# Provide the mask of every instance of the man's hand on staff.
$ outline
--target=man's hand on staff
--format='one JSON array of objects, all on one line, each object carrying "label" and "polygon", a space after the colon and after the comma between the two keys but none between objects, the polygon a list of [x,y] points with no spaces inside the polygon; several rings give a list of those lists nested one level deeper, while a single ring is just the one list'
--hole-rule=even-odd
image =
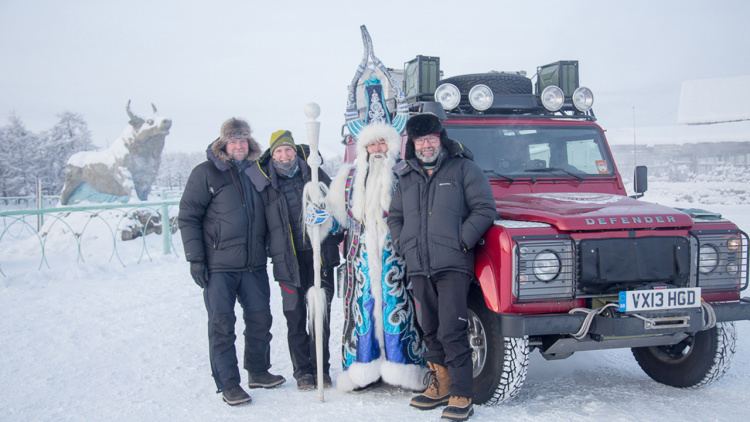
[{"label": "man's hand on staff", "polygon": [[309,203],[306,208],[305,219],[305,223],[310,226],[315,226],[320,225],[326,222],[330,218],[330,214],[325,208],[320,205],[312,203]]}]

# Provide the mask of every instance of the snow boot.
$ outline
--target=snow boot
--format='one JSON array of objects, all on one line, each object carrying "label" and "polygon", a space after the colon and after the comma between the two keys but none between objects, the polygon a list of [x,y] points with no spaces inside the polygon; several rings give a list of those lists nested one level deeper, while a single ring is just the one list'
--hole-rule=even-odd
[{"label": "snow boot", "polygon": [[230,405],[233,406],[251,402],[251,398],[239,385],[235,385],[230,387],[224,388],[222,392],[222,397],[225,402]]},{"label": "snow boot", "polygon": [[453,421],[467,421],[472,414],[473,416],[473,410],[472,399],[468,397],[456,396],[450,396],[448,406],[444,408],[441,416],[442,420]]},{"label": "snow boot", "polygon": [[414,407],[421,410],[429,410],[449,403],[449,390],[451,382],[448,370],[445,366],[430,362],[428,362],[429,371],[426,376],[429,377],[429,383],[427,389],[422,393],[413,397],[410,402],[410,406]]},{"label": "snow boot", "polygon": [[284,383],[286,381],[284,377],[280,375],[274,375],[266,371],[258,373],[248,373],[248,386],[250,389],[259,388],[273,388]]},{"label": "snow boot", "polygon": [[308,391],[316,389],[316,384],[315,375],[311,374],[304,374],[297,379],[297,386],[298,390],[304,391]]}]

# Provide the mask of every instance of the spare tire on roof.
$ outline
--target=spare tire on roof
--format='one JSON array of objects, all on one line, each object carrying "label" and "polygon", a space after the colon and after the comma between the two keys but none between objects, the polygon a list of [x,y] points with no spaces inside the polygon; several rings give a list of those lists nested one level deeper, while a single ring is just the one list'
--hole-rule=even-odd
[{"label": "spare tire on roof", "polygon": [[487,85],[491,89],[495,95],[524,94],[532,94],[533,92],[531,80],[525,76],[513,73],[489,72],[490,73],[468,74],[455,76],[444,79],[438,82],[438,85],[445,83],[450,83],[456,86],[460,90],[462,94],[467,94],[474,85],[481,84]]}]

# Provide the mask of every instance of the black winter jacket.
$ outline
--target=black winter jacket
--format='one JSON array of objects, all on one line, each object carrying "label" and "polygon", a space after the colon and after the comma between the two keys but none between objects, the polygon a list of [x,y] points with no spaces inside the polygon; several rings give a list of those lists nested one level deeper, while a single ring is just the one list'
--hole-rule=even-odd
[{"label": "black winter jacket", "polygon": [[398,177],[398,186],[392,199],[387,222],[396,248],[406,260],[407,273],[411,276],[416,275],[429,276],[443,271],[452,270],[474,275],[474,257],[473,248],[496,218],[496,208],[489,183],[483,172],[472,160],[472,154],[459,143],[448,138],[443,133],[441,137],[442,151],[432,176],[428,177],[416,158],[412,141],[406,144],[405,159],[397,164],[394,169]]},{"label": "black winter jacket", "polygon": [[[266,223],[263,204],[260,197],[254,189],[243,189],[240,177],[247,177],[253,162],[241,174],[231,162],[225,152],[216,148],[218,139],[207,148],[207,160],[194,168],[189,177],[179,205],[178,223],[181,233],[186,259],[191,262],[205,262],[210,271],[220,272],[264,269],[267,261],[265,250]],[[251,157],[257,157],[261,149],[254,141],[250,143]]]},{"label": "black winter jacket", "polygon": [[[266,150],[258,160],[249,170],[250,179],[261,197],[264,205],[268,231],[267,237],[268,243],[268,255],[272,258],[274,279],[278,282],[282,282],[295,286],[301,286],[298,256],[298,251],[295,247],[293,238],[303,239],[303,250],[310,249],[309,239],[305,234],[293,232],[289,207],[285,195],[280,191],[279,178],[271,168],[272,164],[270,151]],[[321,262],[323,268],[329,268],[339,264],[339,256],[338,245],[342,239],[342,235],[328,236],[321,245]],[[300,166],[299,170],[305,183],[311,180],[310,169],[306,162],[310,148],[306,145],[296,145],[297,155],[300,160]],[[329,186],[331,178],[319,167],[318,174],[319,180]],[[301,224],[299,230],[304,230],[305,226]],[[313,265],[311,261],[305,265]]]}]

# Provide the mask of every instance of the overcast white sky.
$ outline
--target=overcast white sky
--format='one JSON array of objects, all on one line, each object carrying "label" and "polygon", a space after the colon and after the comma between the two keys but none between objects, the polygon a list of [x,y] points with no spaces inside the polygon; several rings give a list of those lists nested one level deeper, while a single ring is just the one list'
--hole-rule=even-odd
[{"label": "overcast white sky", "polygon": [[750,2],[744,1],[498,1],[259,1],[84,1],[0,0],[0,125],[14,112],[34,131],[50,128],[61,111],[69,110],[83,114],[98,145],[107,145],[126,127],[125,103],[132,98],[135,113],[149,114],[151,101],[174,122],[166,144],[166,151],[200,151],[217,135],[220,122],[233,115],[248,119],[258,140],[265,146],[271,131],[282,128],[291,129],[299,141],[304,139],[304,104],[313,100],[321,105],[321,141],[327,154],[338,153],[347,86],[363,53],[358,25],[366,23],[374,41],[375,52],[389,67],[399,67],[417,54],[441,56],[441,67],[446,76],[495,70],[526,70],[531,76],[537,66],[561,59],[580,60],[582,84],[593,89],[596,99],[594,109],[604,128],[631,127],[634,107],[638,126],[676,124],[680,87],[683,80],[735,76],[750,74],[749,40]]}]

